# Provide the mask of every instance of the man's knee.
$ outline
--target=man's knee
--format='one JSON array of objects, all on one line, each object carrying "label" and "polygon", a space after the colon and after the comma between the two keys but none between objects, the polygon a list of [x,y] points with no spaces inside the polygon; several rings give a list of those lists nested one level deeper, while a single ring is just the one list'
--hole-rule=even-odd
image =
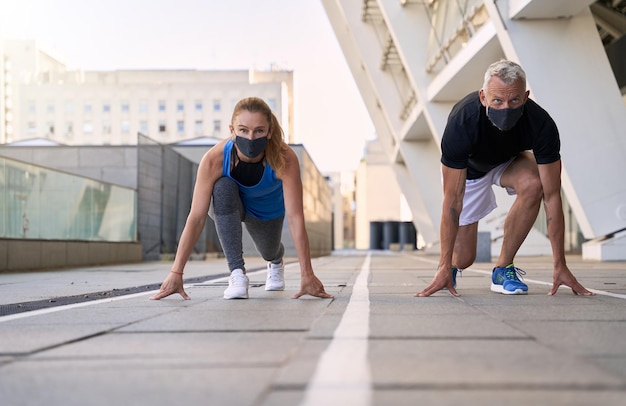
[{"label": "man's knee", "polygon": [[462,269],[470,267],[474,262],[476,258],[477,234],[478,226],[478,222],[477,222],[459,227],[454,247],[453,258],[453,266]]},{"label": "man's knee", "polygon": [[458,268],[463,269],[470,267],[474,262],[476,258],[476,238],[462,238],[459,240],[457,236],[457,241],[455,244],[453,256],[453,266]]},{"label": "man's knee", "polygon": [[454,266],[460,269],[464,269],[468,268],[474,263],[476,258],[476,254],[475,250],[472,252],[465,252],[455,256],[455,260],[453,262],[453,266]]},{"label": "man's knee", "polygon": [[517,195],[532,202],[540,202],[543,196],[543,191],[542,187],[541,180],[538,175],[536,176],[532,175],[528,175],[520,179],[517,186],[516,191]]}]

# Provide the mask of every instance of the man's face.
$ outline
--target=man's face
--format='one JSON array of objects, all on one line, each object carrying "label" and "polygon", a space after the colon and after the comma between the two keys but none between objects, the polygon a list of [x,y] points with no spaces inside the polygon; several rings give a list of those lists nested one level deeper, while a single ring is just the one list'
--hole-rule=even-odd
[{"label": "man's face", "polygon": [[507,108],[512,109],[517,108],[525,103],[529,95],[529,91],[526,90],[523,81],[518,80],[509,85],[505,84],[500,78],[493,76],[489,81],[486,89],[481,89],[479,93],[481,102],[484,106],[498,110]]}]

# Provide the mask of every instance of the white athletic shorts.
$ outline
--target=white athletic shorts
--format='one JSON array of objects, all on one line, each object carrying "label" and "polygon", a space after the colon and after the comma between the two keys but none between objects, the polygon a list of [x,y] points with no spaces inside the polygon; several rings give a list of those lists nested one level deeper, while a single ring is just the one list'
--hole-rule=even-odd
[{"label": "white athletic shorts", "polygon": [[[497,207],[496,199],[492,187],[494,185],[501,187],[500,181],[503,173],[513,161],[515,157],[493,169],[481,178],[469,180],[466,180],[466,185],[462,211],[460,215],[459,225],[463,226],[475,223],[485,217]],[[516,193],[514,189],[507,187],[506,190],[509,195],[515,195]]]}]

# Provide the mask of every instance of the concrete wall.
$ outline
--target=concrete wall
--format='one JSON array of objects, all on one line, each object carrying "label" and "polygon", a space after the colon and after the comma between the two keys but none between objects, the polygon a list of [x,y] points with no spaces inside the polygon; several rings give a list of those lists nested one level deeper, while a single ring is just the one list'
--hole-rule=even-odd
[{"label": "concrete wall", "polygon": [[0,272],[7,271],[43,270],[61,268],[115,264],[139,262],[142,260],[142,253],[141,244],[137,242],[100,242],[78,241],[43,240],[5,239],[0,239]]},{"label": "concrete wall", "polygon": [[140,136],[138,144],[139,148],[138,153],[138,205],[137,209],[138,237],[143,247],[144,259],[155,260],[159,258],[161,243],[162,203],[162,178],[163,174],[162,165],[163,147],[146,137]]}]

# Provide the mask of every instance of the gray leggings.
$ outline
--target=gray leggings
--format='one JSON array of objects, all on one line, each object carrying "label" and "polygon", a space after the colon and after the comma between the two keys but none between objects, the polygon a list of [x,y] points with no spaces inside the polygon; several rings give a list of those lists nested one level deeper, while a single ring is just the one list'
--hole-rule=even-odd
[{"label": "gray leggings", "polygon": [[276,263],[280,263],[284,254],[284,247],[281,240],[284,216],[273,220],[263,221],[247,215],[240,197],[238,185],[230,178],[222,177],[215,183],[209,212],[209,216],[215,221],[216,229],[230,271],[237,269],[245,269],[243,255],[242,232],[242,222],[246,224],[246,228],[251,237],[257,250],[264,260]]}]

